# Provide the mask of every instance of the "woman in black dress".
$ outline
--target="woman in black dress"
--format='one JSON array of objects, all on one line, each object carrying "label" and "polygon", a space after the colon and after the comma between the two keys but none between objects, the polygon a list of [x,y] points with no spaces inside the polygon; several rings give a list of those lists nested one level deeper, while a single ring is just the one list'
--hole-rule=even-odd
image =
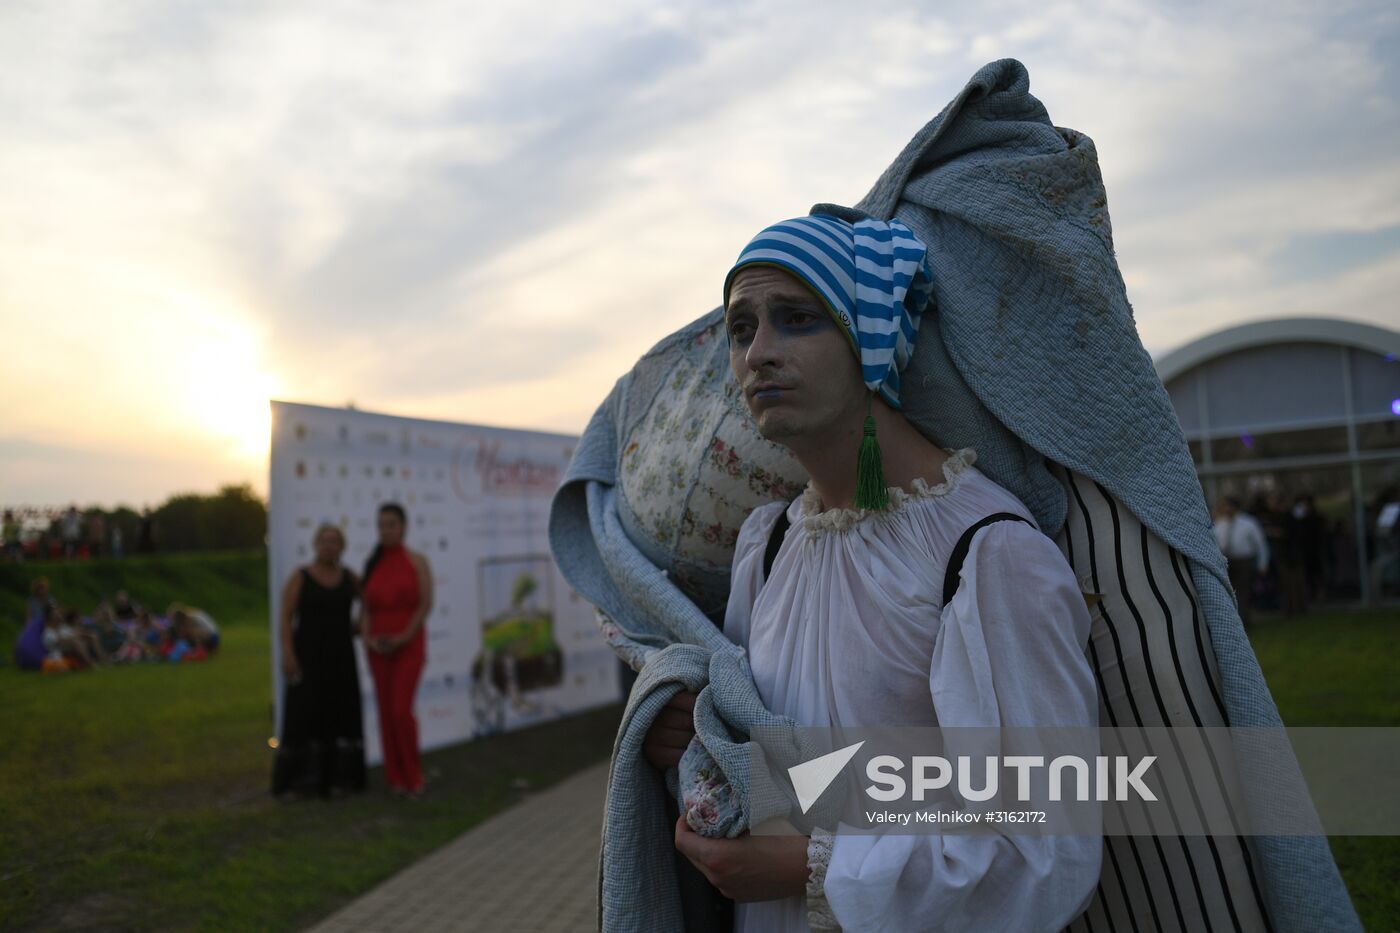
[{"label": "woman in black dress", "polygon": [[282,729],[271,782],[274,795],[290,792],[328,796],[334,792],[361,791],[366,787],[359,675],[353,645],[352,605],[359,595],[360,583],[355,574],[340,563],[346,540],[340,528],[327,524],[317,529],[314,539],[316,561],[293,572],[283,587],[280,625],[282,670],[286,680]]}]

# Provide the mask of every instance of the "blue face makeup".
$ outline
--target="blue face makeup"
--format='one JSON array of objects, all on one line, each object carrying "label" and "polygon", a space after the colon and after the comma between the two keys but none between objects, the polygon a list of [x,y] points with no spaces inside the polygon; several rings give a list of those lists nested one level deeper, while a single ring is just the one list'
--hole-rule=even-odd
[{"label": "blue face makeup", "polygon": [[[779,334],[786,337],[799,337],[814,336],[836,326],[836,323],[824,309],[808,303],[777,301],[770,306],[769,324]],[[727,323],[726,333],[731,345],[744,346],[751,342],[758,325],[757,317],[753,312],[742,310],[735,313]]]}]

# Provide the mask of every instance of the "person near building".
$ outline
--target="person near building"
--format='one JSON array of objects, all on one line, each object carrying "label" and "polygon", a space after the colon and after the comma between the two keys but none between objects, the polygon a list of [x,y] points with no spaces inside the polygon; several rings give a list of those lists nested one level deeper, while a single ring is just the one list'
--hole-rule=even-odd
[{"label": "person near building", "polygon": [[1219,501],[1214,529],[1217,541],[1227,560],[1230,581],[1235,593],[1242,624],[1247,628],[1252,622],[1253,589],[1256,578],[1268,569],[1270,557],[1270,551],[1264,530],[1259,521],[1243,510],[1240,499],[1227,495]]}]

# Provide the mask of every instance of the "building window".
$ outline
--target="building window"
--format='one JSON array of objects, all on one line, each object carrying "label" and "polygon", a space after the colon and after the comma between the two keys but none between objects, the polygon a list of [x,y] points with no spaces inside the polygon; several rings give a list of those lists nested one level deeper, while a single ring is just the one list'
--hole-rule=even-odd
[{"label": "building window", "polygon": [[1400,450],[1400,417],[1393,417],[1381,420],[1357,424],[1357,441],[1359,450]]},{"label": "building window", "polygon": [[1220,463],[1343,454],[1348,452],[1347,432],[1343,425],[1299,430],[1256,433],[1245,432],[1225,437],[1216,437],[1211,440],[1211,452],[1214,463]]}]

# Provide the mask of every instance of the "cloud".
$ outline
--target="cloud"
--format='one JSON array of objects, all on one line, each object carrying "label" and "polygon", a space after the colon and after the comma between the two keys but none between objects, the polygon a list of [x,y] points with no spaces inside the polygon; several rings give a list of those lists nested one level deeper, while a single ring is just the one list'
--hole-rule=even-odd
[{"label": "cloud", "polygon": [[235,465],[217,463],[205,449],[160,447],[121,449],[106,445],[81,445],[48,443],[21,436],[0,437],[0,486],[5,492],[4,505],[65,506],[72,502],[107,507],[123,504],[137,507],[157,505],[176,490],[209,493],[224,485],[250,482],[246,472]]},{"label": "cloud", "polygon": [[667,29],[591,43],[596,57],[582,67],[560,67],[545,60],[526,63],[498,77],[499,87],[448,103],[435,134],[459,130],[486,139],[497,133],[513,141],[488,161],[434,152],[402,183],[362,206],[321,258],[298,274],[279,298],[298,308],[309,322],[375,326],[388,308],[406,305],[429,317],[445,313],[456,296],[453,279],[464,267],[489,261],[496,253],[530,237],[543,226],[576,215],[610,194],[618,182],[605,167],[648,132],[664,131],[668,108],[642,99],[639,91],[695,58],[698,46]]},{"label": "cloud", "polygon": [[1350,230],[1309,233],[1289,238],[1285,245],[1270,256],[1271,267],[1278,279],[1285,282],[1314,281],[1331,277],[1389,258],[1400,252],[1400,224],[1374,230],[1360,231]]},{"label": "cloud", "polygon": [[[725,268],[754,229],[820,201],[855,202],[908,140],[988,59],[1021,57],[1053,119],[1095,138],[1105,176],[1119,257],[1144,341],[1158,353],[1217,328],[1281,313],[1328,313],[1385,323],[1400,276],[1393,249],[1400,222],[1400,14],[1382,3],[1156,4],[1135,0],[1005,3],[948,14],[908,1],[868,9],[794,2],[481,5],[434,0],[405,8],[349,1],[305,7],[259,1],[197,6],[158,0],[103,4],[58,1],[0,8],[0,50],[11,78],[0,87],[0,179],[0,318],[21,346],[46,348],[68,339],[66,353],[32,354],[0,376],[0,394],[23,401],[14,429],[38,443],[69,433],[109,442],[115,422],[149,447],[205,437],[178,399],[190,374],[167,361],[199,358],[235,330],[245,385],[275,384],[280,396],[453,419],[577,430],[620,373],[661,336],[713,307]],[[76,389],[111,357],[144,365],[120,370],[95,417]],[[219,460],[220,470],[262,473],[259,462]]]}]

